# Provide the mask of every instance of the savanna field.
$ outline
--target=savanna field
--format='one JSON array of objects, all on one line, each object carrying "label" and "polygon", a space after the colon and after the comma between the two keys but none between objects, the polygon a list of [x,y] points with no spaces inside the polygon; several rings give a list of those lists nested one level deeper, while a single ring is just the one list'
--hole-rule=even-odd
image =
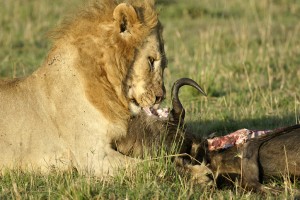
[{"label": "savanna field", "polygon": [[[186,123],[195,134],[204,136],[214,132],[221,135],[243,128],[254,129],[270,129],[300,123],[300,2],[295,0],[228,0],[224,1],[214,0],[159,0],[157,5],[164,28],[165,47],[168,59],[168,67],[165,73],[165,82],[168,95],[164,105],[170,106],[170,90],[173,82],[182,77],[192,78],[202,86],[208,95],[206,98],[198,94],[194,89],[187,87],[180,90],[180,98],[186,110]],[[46,176],[36,173],[4,170],[0,178],[0,199],[275,199],[293,198],[293,188],[300,188],[300,182],[287,180],[283,174],[283,179],[275,179],[265,183],[271,186],[285,187],[285,192],[275,198],[270,194],[265,196],[245,191],[233,180],[232,186],[221,190],[193,185],[188,178],[179,175],[171,161],[166,156],[164,152],[158,152],[157,158],[148,158],[158,160],[149,164],[146,160],[139,169],[130,173],[121,172],[116,178],[102,180],[92,177],[83,176],[73,173],[54,172]],[[0,77],[17,77],[29,75],[41,64],[51,46],[51,41],[46,34],[59,24],[64,17],[72,13],[85,4],[82,0],[62,1],[19,0],[11,1],[1,0],[0,5]]]}]

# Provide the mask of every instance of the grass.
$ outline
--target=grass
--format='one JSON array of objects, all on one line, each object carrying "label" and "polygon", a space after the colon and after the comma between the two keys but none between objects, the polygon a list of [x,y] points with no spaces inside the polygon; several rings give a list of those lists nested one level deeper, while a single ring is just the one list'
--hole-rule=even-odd
[{"label": "grass", "polygon": [[[300,123],[300,89],[299,85],[300,69],[300,2],[292,0],[255,0],[251,1],[235,0],[220,1],[216,0],[203,0],[173,1],[163,0],[158,6],[160,10],[160,17],[164,27],[165,46],[169,62],[169,66],[165,73],[165,81],[168,92],[175,80],[181,77],[189,77],[199,82],[207,92],[208,97],[202,97],[191,88],[182,88],[180,96],[187,111],[187,122],[190,128],[197,134],[206,135],[215,131],[221,135],[240,128],[259,129],[267,129]],[[140,169],[133,173],[123,173],[111,180],[101,180],[76,174],[55,172],[47,176],[41,175],[37,173],[21,172],[17,170],[7,171],[0,176],[0,199],[18,199],[22,197],[26,199],[175,199],[252,199],[264,198],[272,199],[271,194],[263,197],[253,193],[244,192],[237,186],[232,190],[212,190],[208,188],[200,188],[191,184],[187,178],[180,176],[168,160],[163,159],[154,165],[146,162]],[[36,69],[42,62],[52,44],[46,37],[46,33],[58,24],[66,14],[73,11],[82,4],[82,0],[62,1],[15,0],[15,1],[0,1],[0,77],[12,77],[28,75]],[[268,184],[276,184],[288,188],[299,188],[299,182],[291,183],[283,180],[272,181]],[[291,198],[288,192],[277,198]],[[170,95],[165,104],[169,105]]]}]

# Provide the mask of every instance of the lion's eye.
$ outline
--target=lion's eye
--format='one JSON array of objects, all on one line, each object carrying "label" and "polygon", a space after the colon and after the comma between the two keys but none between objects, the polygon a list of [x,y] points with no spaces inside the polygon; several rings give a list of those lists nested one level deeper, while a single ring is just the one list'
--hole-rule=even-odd
[{"label": "lion's eye", "polygon": [[150,65],[150,70],[153,71],[154,69],[154,63],[155,59],[152,57],[148,57],[149,67]]}]

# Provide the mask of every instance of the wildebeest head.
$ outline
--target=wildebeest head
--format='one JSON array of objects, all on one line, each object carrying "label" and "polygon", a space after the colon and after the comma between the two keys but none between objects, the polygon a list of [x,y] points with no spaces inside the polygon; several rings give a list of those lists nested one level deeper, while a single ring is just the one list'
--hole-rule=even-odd
[{"label": "wildebeest head", "polygon": [[[206,95],[202,88],[194,81],[188,78],[181,78],[175,82],[172,88],[172,109],[167,117],[159,117],[159,110],[151,110],[147,112],[142,112],[129,120],[127,135],[119,140],[115,141],[115,148],[120,152],[126,155],[136,157],[143,157],[145,150],[152,155],[154,155],[158,149],[162,148],[162,146],[167,147],[167,153],[171,150],[168,148],[175,144],[181,144],[181,147],[178,151],[178,153],[184,152],[185,153],[189,152],[191,147],[192,142],[191,135],[187,135],[183,126],[183,122],[185,111],[179,99],[178,94],[181,87],[185,85],[189,85],[197,89],[202,94]],[[155,151],[151,151],[152,148],[155,147]]]}]

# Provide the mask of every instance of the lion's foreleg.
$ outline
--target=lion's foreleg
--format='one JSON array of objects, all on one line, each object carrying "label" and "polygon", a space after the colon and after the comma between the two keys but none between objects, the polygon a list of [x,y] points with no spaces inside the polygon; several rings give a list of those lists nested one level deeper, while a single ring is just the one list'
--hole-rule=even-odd
[{"label": "lion's foreleg", "polygon": [[112,149],[107,149],[104,154],[101,154],[101,156],[97,156],[95,153],[91,154],[88,155],[82,163],[84,162],[87,164],[79,166],[82,169],[80,170],[86,172],[84,173],[92,174],[99,177],[108,176],[113,176],[117,174],[120,170],[124,170],[129,171],[135,169],[137,164],[142,161],[140,159],[128,157]]}]

